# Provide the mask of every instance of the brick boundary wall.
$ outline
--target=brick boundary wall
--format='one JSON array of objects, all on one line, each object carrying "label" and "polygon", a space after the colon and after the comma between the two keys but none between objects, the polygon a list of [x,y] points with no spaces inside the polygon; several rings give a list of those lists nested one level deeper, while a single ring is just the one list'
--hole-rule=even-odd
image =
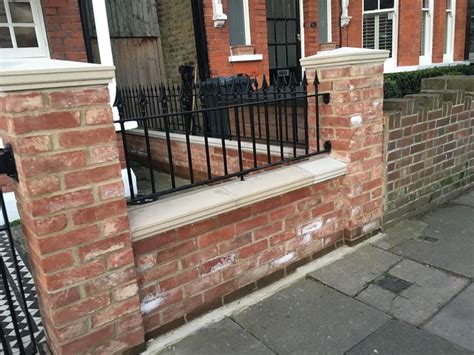
[{"label": "brick boundary wall", "polygon": [[132,249],[123,187],[108,92],[106,85],[67,89],[52,89],[3,93],[0,96],[0,129],[3,141],[12,143],[19,175],[19,183],[13,183],[21,217],[23,231],[27,241],[29,257],[49,346],[54,354],[115,353],[142,343],[144,338],[139,302],[135,265]]},{"label": "brick boundary wall", "polygon": [[472,100],[474,93],[474,77],[442,77],[438,78],[423,79],[421,94],[409,95],[402,99],[392,99],[384,101],[385,120],[384,159],[385,192],[384,197],[384,223],[388,225],[411,216],[422,213],[451,199],[474,185],[474,105]]}]

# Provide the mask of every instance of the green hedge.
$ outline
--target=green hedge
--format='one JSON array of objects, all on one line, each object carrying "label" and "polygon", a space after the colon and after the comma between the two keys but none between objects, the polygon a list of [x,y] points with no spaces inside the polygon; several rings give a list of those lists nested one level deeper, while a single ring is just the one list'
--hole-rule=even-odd
[{"label": "green hedge", "polygon": [[404,72],[385,74],[384,77],[384,94],[385,98],[400,98],[408,94],[420,93],[421,81],[424,78],[434,77],[446,75],[474,75],[474,67],[467,65],[458,65],[454,66],[432,68],[408,72]]}]

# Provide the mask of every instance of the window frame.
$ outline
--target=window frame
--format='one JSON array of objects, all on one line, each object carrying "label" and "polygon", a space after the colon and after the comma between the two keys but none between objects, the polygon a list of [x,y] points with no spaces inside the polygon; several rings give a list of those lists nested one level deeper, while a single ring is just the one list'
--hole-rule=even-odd
[{"label": "window frame", "polygon": [[[399,20],[398,22],[399,14],[399,0],[394,0],[394,4],[393,8],[385,9],[380,9],[380,1],[382,0],[377,0],[378,8],[377,10],[369,10],[365,11],[365,4],[364,0],[362,0],[362,15],[361,38],[362,40],[361,47],[363,47],[364,35],[364,16],[369,14],[375,15],[387,13],[393,13],[392,30],[392,55],[385,61],[384,66],[385,69],[389,68],[393,68],[397,67],[398,59],[398,38]],[[377,43],[378,37],[378,30],[379,32],[378,23],[378,16],[375,19],[375,40]]]},{"label": "window frame", "polygon": [[[423,7],[423,0],[422,3],[421,11],[428,11],[428,27],[425,23],[425,31],[424,42],[425,54],[423,55],[420,54],[419,61],[419,65],[425,65],[432,64],[433,37],[434,21],[434,0],[428,0],[429,4],[428,8]],[[423,15],[421,19],[423,22]],[[420,31],[422,28],[420,26]],[[421,30],[420,33],[421,36]],[[421,42],[420,45],[421,47]]]},{"label": "window frame", "polygon": [[[40,0],[28,0],[32,11],[33,23],[24,24],[27,27],[34,27],[36,38],[38,43],[38,47],[19,48],[15,47],[16,43],[16,39],[12,34],[13,28],[9,6],[9,0],[0,0],[4,3],[8,24],[2,24],[0,27],[5,27],[9,28],[10,34],[14,48],[0,48],[0,57],[3,59],[30,58],[49,58],[50,56],[44,21]],[[18,24],[23,25],[23,23]]]},{"label": "window frame", "polygon": [[[243,4],[243,17],[244,25],[245,39],[245,43],[240,45],[246,45],[248,46],[252,44],[251,40],[250,19],[249,8],[249,4],[248,0],[240,0]],[[230,42],[230,35],[231,37],[230,30],[230,26],[229,29],[229,44]],[[228,15],[231,16],[231,15],[228,11]]]},{"label": "window frame", "polygon": [[[326,8],[327,24],[327,42],[332,42],[332,0],[326,0],[327,10]],[[323,43],[325,42],[320,42],[319,35],[318,38],[319,43]],[[318,22],[320,22],[319,20],[318,18]]]},{"label": "window frame", "polygon": [[443,63],[449,63],[454,61],[454,47],[455,35],[456,13],[456,0],[450,0],[451,7],[449,10],[445,6],[445,14],[450,13],[451,19],[451,23],[449,27],[447,21],[445,23],[445,37],[442,41],[446,41],[447,46],[445,54],[443,50]]}]

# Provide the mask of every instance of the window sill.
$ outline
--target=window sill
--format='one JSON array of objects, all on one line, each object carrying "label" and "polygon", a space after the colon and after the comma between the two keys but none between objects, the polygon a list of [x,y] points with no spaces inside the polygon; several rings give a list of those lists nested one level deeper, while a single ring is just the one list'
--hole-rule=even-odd
[{"label": "window sill", "polygon": [[240,62],[255,61],[259,61],[263,60],[263,55],[261,54],[249,54],[245,55],[235,55],[229,56],[229,62]]},{"label": "window sill", "polygon": [[198,191],[167,198],[142,206],[134,206],[129,208],[129,217],[133,239],[137,240],[149,237],[186,225],[206,219],[292,191],[341,176],[346,174],[346,164],[328,156],[323,156],[311,160],[274,170],[247,177],[245,181],[235,181],[221,185],[204,188]]}]

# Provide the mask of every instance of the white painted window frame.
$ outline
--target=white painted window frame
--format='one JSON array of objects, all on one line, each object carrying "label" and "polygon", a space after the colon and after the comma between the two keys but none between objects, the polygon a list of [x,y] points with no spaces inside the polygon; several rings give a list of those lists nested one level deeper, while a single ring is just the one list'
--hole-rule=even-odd
[{"label": "white painted window frame", "polygon": [[[423,8],[423,1],[422,4],[422,11],[427,11],[428,15],[428,22],[425,26],[425,34],[424,38],[425,42],[424,44],[425,48],[425,55],[420,55],[419,62],[420,65],[428,65],[432,63],[433,36],[434,20],[434,0],[428,0],[429,4],[428,8]],[[423,15],[422,20],[423,22]]]},{"label": "white painted window frame", "polygon": [[454,45],[455,35],[456,13],[456,0],[451,0],[451,9],[448,10],[446,7],[445,12],[450,14],[451,20],[449,25],[445,22],[446,29],[445,27],[447,39],[447,51],[443,55],[443,63],[449,63],[454,61]]},{"label": "white painted window frame", "polygon": [[8,0],[0,0],[4,3],[8,24],[0,24],[0,27],[8,27],[10,32],[14,48],[0,48],[0,58],[3,59],[28,58],[48,58],[50,57],[44,22],[40,0],[29,0],[33,17],[33,23],[16,23],[16,25],[20,25],[24,27],[34,27],[38,45],[38,47],[32,48],[16,48],[16,39],[13,33],[13,28],[10,11],[9,10],[9,4]]},{"label": "white painted window frame", "polygon": [[327,14],[328,26],[327,30],[328,36],[327,42],[332,42],[332,0],[327,0]]},{"label": "white painted window frame", "polygon": [[245,39],[246,45],[250,45],[252,44],[251,39],[250,18],[249,8],[249,4],[248,0],[242,0],[243,2],[244,19]]},{"label": "white painted window frame", "polygon": [[[364,1],[362,1],[362,16],[361,37],[363,43],[363,19],[364,15],[369,14],[376,14],[393,13],[393,23],[392,36],[393,34],[392,43],[392,56],[385,61],[384,66],[384,70],[397,67],[398,57],[398,45],[399,9],[399,0],[394,0],[394,5],[393,9],[385,9],[365,11],[364,6]],[[378,23],[379,25],[378,16],[375,19],[375,42],[378,46]],[[380,0],[378,0],[378,4],[380,5]],[[380,8],[380,6],[377,7]]]}]

